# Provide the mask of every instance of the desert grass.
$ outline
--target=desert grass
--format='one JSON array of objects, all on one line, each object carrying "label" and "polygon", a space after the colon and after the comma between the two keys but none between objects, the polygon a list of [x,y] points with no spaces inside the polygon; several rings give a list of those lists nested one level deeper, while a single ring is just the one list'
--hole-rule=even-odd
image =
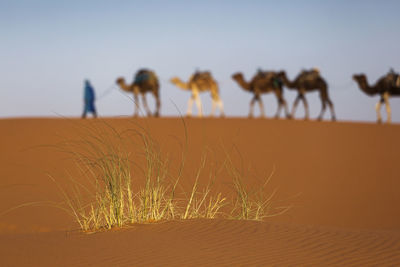
[{"label": "desert grass", "polygon": [[[222,172],[213,169],[207,170],[207,153],[203,155],[198,168],[193,175],[194,181],[189,194],[185,192],[178,192],[178,185],[183,176],[183,170],[187,155],[183,151],[177,175],[171,175],[168,155],[163,154],[159,145],[146,129],[135,124],[133,128],[120,132],[104,121],[99,126],[84,127],[84,133],[79,140],[63,142],[63,151],[72,155],[79,173],[77,178],[72,174],[68,175],[69,186],[61,185],[55,178],[51,177],[57,184],[63,198],[59,207],[67,211],[75,220],[83,231],[94,231],[138,223],[150,223],[169,220],[181,220],[203,218],[209,219],[220,218],[228,218],[240,220],[262,220],[267,217],[279,215],[287,211],[288,207],[275,209],[273,200],[276,190],[266,196],[263,193],[272,175],[267,179],[263,185],[254,190],[247,188],[243,182],[246,177],[235,167],[229,155],[222,166],[231,177],[233,190],[232,199],[213,189],[215,181]],[[200,188],[199,179],[204,172],[209,172],[209,181],[205,187]],[[139,172],[144,178],[144,183],[134,188],[132,182]],[[138,153],[127,151],[129,144],[137,149]],[[185,143],[182,150],[187,146],[186,125],[185,130]],[[84,176],[87,182],[83,184],[80,176]]]},{"label": "desert grass", "polygon": [[239,170],[233,163],[229,155],[227,155],[226,168],[232,179],[232,183],[234,194],[235,194],[232,200],[232,208],[230,215],[232,219],[243,220],[252,220],[261,221],[266,218],[280,215],[288,211],[292,207],[288,205],[284,206],[278,206],[275,200],[275,196],[278,191],[277,187],[269,193],[265,193],[268,185],[275,171],[271,172],[257,188],[248,188],[243,181],[247,178],[243,171]]},{"label": "desert grass", "polygon": [[187,202],[185,210],[183,214],[182,219],[191,219],[200,218],[213,219],[217,217],[217,215],[221,214],[221,210],[226,204],[226,197],[223,197],[221,193],[213,194],[212,190],[212,186],[214,183],[216,178],[214,173],[210,171],[210,179],[207,185],[203,190],[199,191],[198,184],[199,178],[201,173],[204,169],[206,165],[206,156],[203,156],[200,166],[197,171],[194,184],[193,184],[190,196]]}]

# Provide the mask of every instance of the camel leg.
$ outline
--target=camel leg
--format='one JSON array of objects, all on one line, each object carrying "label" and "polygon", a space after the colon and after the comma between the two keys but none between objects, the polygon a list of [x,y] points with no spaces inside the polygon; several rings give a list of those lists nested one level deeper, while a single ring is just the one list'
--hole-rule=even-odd
[{"label": "camel leg", "polygon": [[278,108],[276,113],[274,117],[276,118],[274,119],[278,119],[279,118],[282,107],[282,102],[280,101],[278,101]]},{"label": "camel leg", "polygon": [[134,116],[137,117],[139,113],[139,101],[138,92],[134,91],[134,101],[135,107]]},{"label": "camel leg", "polygon": [[391,110],[390,106],[389,101],[390,94],[387,92],[385,92],[383,96],[385,103],[385,105],[387,113],[387,123],[391,123]]},{"label": "camel leg", "polygon": [[334,110],[333,104],[328,95],[327,90],[321,90],[320,93],[320,98],[322,103],[322,107],[321,112],[318,118],[318,120],[322,120],[326,109],[326,105],[327,103],[330,109],[332,121],[334,121],[336,120],[336,116]]},{"label": "camel leg", "polygon": [[192,95],[189,99],[188,104],[187,115],[189,118],[192,114],[192,109],[194,96]]},{"label": "camel leg", "polygon": [[288,119],[292,118],[291,117],[288,107],[286,100],[283,99],[283,104],[285,112],[286,118]]},{"label": "camel leg", "polygon": [[275,118],[279,118],[280,117],[280,113],[283,106],[284,109],[285,115],[288,119],[291,117],[289,111],[288,112],[288,107],[286,102],[283,98],[279,98],[281,99],[278,99],[278,108],[277,112],[275,116]]},{"label": "camel leg", "polygon": [[213,98],[212,100],[212,107],[210,117],[214,117],[216,106],[217,104],[215,100]]},{"label": "camel leg", "polygon": [[304,95],[303,96],[303,102],[305,110],[305,119],[308,120],[309,118],[309,108],[308,103]]},{"label": "camel leg", "polygon": [[319,117],[318,115],[318,119],[320,122],[323,118],[324,112],[325,114],[326,106],[326,101],[325,99],[321,99],[322,105],[321,111]]},{"label": "camel leg", "polygon": [[261,115],[261,117],[264,118],[265,116],[264,106],[262,101],[261,97],[258,96],[257,101],[258,99]]},{"label": "camel leg", "polygon": [[224,107],[223,103],[221,99],[218,99],[217,104],[218,107],[220,111],[220,116],[223,117],[225,116],[224,111]]},{"label": "camel leg", "polygon": [[285,115],[288,120],[289,118],[290,120],[291,116],[289,112],[287,103],[281,94],[279,97],[278,95],[278,108],[277,112],[275,116],[275,118],[279,118],[281,109],[283,106],[285,114]]},{"label": "camel leg", "polygon": [[199,114],[198,116],[201,117],[203,116],[202,105],[201,100],[198,94],[195,97],[195,99],[197,107]]},{"label": "camel leg", "polygon": [[148,117],[152,116],[151,115],[151,112],[147,104],[147,102],[145,94],[142,94],[142,99],[143,105],[146,111]]},{"label": "camel leg", "polygon": [[256,101],[257,97],[255,96],[254,96],[251,101],[250,104],[250,109],[249,118],[252,118],[253,117],[254,105]]},{"label": "camel leg", "polygon": [[193,86],[192,91],[192,95],[197,107],[198,111],[198,116],[201,117],[203,116],[203,113],[201,100],[199,95],[199,91],[197,87],[198,86]]},{"label": "camel leg", "polygon": [[154,93],[154,95],[156,102],[156,110],[154,114],[155,117],[159,117],[160,113],[161,102],[158,94],[156,93]]},{"label": "camel leg", "polygon": [[278,119],[280,116],[281,110],[283,106],[285,106],[286,103],[284,99],[283,100],[282,91],[278,90],[274,90],[274,93],[276,97],[278,102],[278,106],[277,111],[275,115],[275,119]]},{"label": "camel leg", "polygon": [[379,101],[375,106],[375,107],[377,114],[377,122],[380,123],[382,122],[381,111],[380,113],[381,105],[384,101],[383,97],[381,97],[381,99]]},{"label": "camel leg", "polygon": [[328,98],[327,101],[328,104],[330,109],[332,121],[336,121],[336,115],[334,110],[334,106],[331,100]]},{"label": "camel leg", "polygon": [[308,120],[309,118],[309,110],[308,103],[304,95],[302,95],[301,98],[302,99],[305,111],[305,118],[303,119]]},{"label": "camel leg", "polygon": [[299,100],[300,100],[300,95],[298,95],[295,100],[292,108],[291,117],[294,118],[295,118],[295,114]]}]

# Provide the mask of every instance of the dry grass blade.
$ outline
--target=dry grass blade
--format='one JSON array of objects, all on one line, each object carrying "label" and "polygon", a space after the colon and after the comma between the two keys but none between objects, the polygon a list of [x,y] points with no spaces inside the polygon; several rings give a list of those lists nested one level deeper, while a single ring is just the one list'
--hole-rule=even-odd
[{"label": "dry grass blade", "polygon": [[[267,217],[278,215],[287,211],[288,207],[275,207],[272,202],[277,190],[265,197],[264,190],[273,173],[268,177],[263,185],[255,191],[249,190],[243,182],[246,177],[236,168],[228,154],[223,166],[231,177],[235,196],[230,207],[226,197],[221,193],[215,193],[212,188],[219,173],[210,169],[210,180],[205,188],[200,188],[200,177],[207,167],[206,153],[202,158],[194,177],[194,182],[189,196],[183,200],[176,198],[178,184],[182,177],[186,154],[187,136],[182,159],[177,176],[173,177],[169,171],[169,159],[162,153],[158,144],[144,128],[140,127],[119,132],[110,125],[106,124],[99,128],[83,128],[86,132],[82,139],[75,142],[69,141],[63,143],[69,147],[63,150],[74,156],[75,161],[78,171],[88,181],[88,185],[77,182],[83,180],[70,177],[70,190],[58,185],[64,199],[63,206],[75,219],[83,231],[94,231],[105,228],[120,227],[130,223],[147,223],[178,218],[183,219],[229,217],[241,220],[261,220]],[[140,151],[140,158],[131,159],[132,152],[126,151],[127,143],[132,140],[124,136],[131,132],[139,141],[133,145]],[[137,167],[143,175],[144,183],[142,187],[132,188],[132,166]],[[230,209],[230,214],[224,211]],[[143,161],[143,165],[136,164]],[[186,125],[184,124],[186,134]]]}]

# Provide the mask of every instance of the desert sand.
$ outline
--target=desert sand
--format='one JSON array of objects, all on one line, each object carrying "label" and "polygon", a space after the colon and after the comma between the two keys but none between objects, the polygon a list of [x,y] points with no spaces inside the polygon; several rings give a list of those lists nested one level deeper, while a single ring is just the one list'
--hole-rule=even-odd
[{"label": "desert sand", "polygon": [[[0,120],[0,266],[295,266],[400,266],[400,163],[400,125],[380,125],[369,123],[300,121],[232,118],[218,119],[190,119],[170,118],[152,119],[111,118],[98,120],[26,118]],[[187,153],[181,188],[190,188],[204,151],[208,151],[207,162],[221,164],[227,152],[249,175],[245,185],[257,188],[260,179],[273,173],[268,187],[279,190],[275,196],[276,202],[292,206],[286,213],[260,221],[241,221],[222,218],[211,220],[204,219],[182,220],[132,225],[123,228],[84,234],[72,217],[64,211],[44,204],[49,201],[60,201],[60,193],[50,175],[63,184],[67,172],[73,172],[74,166],[69,157],[57,148],[62,140],[79,138],[79,129],[95,124],[99,127],[105,123],[119,130],[141,126],[149,132],[169,156],[172,170],[181,163],[182,147],[187,132]],[[215,187],[229,195],[231,179],[222,171],[217,177]],[[200,186],[207,184],[207,173],[200,178]]]}]

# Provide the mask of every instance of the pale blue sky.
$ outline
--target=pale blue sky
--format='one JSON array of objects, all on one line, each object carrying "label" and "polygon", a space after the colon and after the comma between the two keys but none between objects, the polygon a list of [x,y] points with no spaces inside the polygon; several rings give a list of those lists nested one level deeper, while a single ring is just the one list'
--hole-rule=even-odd
[{"label": "pale blue sky", "polygon": [[[189,93],[173,87],[168,81],[174,75],[186,80],[195,69],[210,70],[218,81],[227,116],[247,116],[251,95],[238,87],[230,78],[232,73],[242,71],[249,80],[259,67],[268,70],[286,70],[290,79],[294,78],[302,68],[318,67],[329,84],[329,90],[339,119],[372,121],[376,119],[374,107],[379,97],[371,98],[362,93],[351,79],[352,74],[362,72],[367,74],[372,84],[392,67],[400,73],[400,1],[390,0],[358,0],[314,1],[310,0],[256,1],[92,1],[0,0],[0,117],[31,116],[80,116],[82,111],[83,79],[90,78],[98,96],[113,86],[116,78],[123,75],[129,82],[138,68],[146,67],[155,70],[161,80],[162,115],[179,115],[173,103],[185,114]],[[112,92],[97,101],[97,109],[101,116],[133,115],[133,104],[126,96],[131,96],[115,88]],[[310,103],[312,117],[317,117],[321,107],[317,92],[307,95]],[[267,115],[272,116],[276,110],[276,99],[270,94],[263,96]],[[400,99],[391,98],[394,121],[400,122]],[[210,96],[203,93],[202,99],[207,114],[210,110]],[[285,96],[291,107],[296,93],[285,90]],[[297,110],[297,117],[303,116],[303,108]],[[153,100],[149,94],[148,98],[153,107]]]}]

